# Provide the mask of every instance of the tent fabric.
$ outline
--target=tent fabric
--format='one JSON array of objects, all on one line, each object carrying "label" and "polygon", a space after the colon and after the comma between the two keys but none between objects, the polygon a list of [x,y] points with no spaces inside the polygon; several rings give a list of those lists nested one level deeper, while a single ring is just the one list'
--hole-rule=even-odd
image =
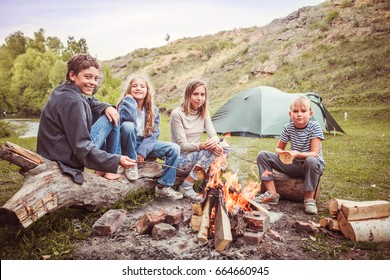
[{"label": "tent fabric", "polygon": [[254,137],[268,137],[279,136],[284,125],[290,122],[289,111],[289,106],[293,99],[299,95],[307,95],[312,102],[313,119],[319,122],[323,130],[332,131],[337,131],[345,133],[326,109],[322,102],[322,98],[314,93],[286,93],[272,87],[264,86],[260,86],[240,92],[225,103],[212,117],[212,122],[217,133],[229,133],[232,135],[236,135]]}]

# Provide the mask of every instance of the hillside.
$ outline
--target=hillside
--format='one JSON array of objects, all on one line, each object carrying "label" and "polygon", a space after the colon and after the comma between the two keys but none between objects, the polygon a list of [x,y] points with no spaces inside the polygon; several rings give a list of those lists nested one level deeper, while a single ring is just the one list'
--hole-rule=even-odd
[{"label": "hillside", "polygon": [[260,85],[276,87],[287,92],[315,92],[323,97],[326,106],[377,105],[390,101],[389,83],[390,53],[390,2],[385,0],[329,0],[317,6],[301,8],[284,18],[276,19],[265,26],[222,31],[216,34],[176,40],[162,47],[149,49],[138,49],[125,56],[103,62],[108,66],[115,77],[125,80],[128,75],[137,72],[142,72],[150,77],[156,89],[156,101],[161,109],[171,110],[180,103],[185,84],[192,78],[200,78],[207,82],[209,87],[209,102],[212,113],[230,97],[242,90]]}]

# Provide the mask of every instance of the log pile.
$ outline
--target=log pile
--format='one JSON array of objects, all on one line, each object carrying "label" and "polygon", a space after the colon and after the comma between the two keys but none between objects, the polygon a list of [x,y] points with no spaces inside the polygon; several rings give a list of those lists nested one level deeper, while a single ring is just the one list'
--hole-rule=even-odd
[{"label": "log pile", "polygon": [[390,202],[381,200],[371,201],[355,201],[332,198],[329,202],[328,205],[331,216],[330,218],[320,218],[320,225],[325,228],[336,231],[340,231],[347,238],[353,241],[387,242],[390,242]]}]

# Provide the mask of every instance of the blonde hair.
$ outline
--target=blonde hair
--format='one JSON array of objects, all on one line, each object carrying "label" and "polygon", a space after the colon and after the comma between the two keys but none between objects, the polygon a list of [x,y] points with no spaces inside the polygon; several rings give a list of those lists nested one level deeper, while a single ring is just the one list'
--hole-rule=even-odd
[{"label": "blonde hair", "polygon": [[145,82],[147,90],[146,96],[145,96],[144,100],[143,107],[145,111],[145,127],[143,133],[145,137],[149,136],[153,133],[154,127],[154,120],[155,116],[154,109],[154,103],[153,99],[154,95],[154,89],[148,78],[142,75],[138,74],[130,75],[127,79],[127,85],[128,85],[125,90],[120,97],[118,102],[117,104],[117,108],[119,108],[119,106],[122,102],[125,97],[130,94],[132,82],[137,78],[141,79]]},{"label": "blonde hair", "polygon": [[182,105],[184,110],[185,115],[189,115],[191,111],[191,96],[195,89],[199,87],[200,86],[204,86],[205,90],[205,101],[203,105],[198,109],[198,113],[201,117],[205,117],[207,110],[207,88],[206,84],[202,81],[198,80],[193,80],[187,84],[184,94],[184,100]]},{"label": "blonde hair", "polygon": [[290,105],[290,111],[291,111],[295,108],[301,108],[301,107],[305,108],[310,111],[312,111],[311,101],[306,95],[302,95],[293,99],[293,100]]}]

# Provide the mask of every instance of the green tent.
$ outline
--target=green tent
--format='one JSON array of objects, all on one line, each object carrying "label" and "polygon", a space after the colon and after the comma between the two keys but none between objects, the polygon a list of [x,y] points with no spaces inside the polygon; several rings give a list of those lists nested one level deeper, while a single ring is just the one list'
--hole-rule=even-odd
[{"label": "green tent", "polygon": [[[282,130],[283,126],[289,122],[290,118],[288,114],[291,101],[298,95],[302,95],[302,93],[291,94],[283,92],[273,87],[260,86],[240,92],[224,104],[212,117],[212,121],[217,133],[229,133],[232,135],[236,135],[254,137],[266,137],[279,136]],[[340,132],[345,133],[326,109],[322,103],[322,98],[313,93],[305,93],[312,101],[313,119],[319,122],[323,130]]]}]

